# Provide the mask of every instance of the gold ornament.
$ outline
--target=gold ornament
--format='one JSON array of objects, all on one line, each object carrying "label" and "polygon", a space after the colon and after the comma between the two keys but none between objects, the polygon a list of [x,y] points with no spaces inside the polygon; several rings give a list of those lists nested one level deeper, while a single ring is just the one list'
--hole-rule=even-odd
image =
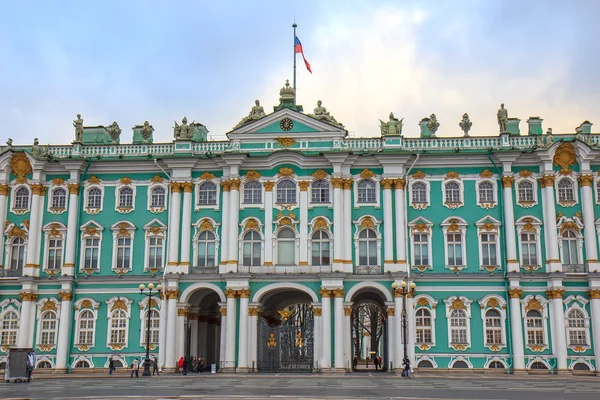
[{"label": "gold ornament", "polygon": [[571,166],[576,164],[576,152],[574,147],[572,143],[568,142],[562,142],[556,150],[553,160],[553,165],[559,166],[563,169],[567,169]]},{"label": "gold ornament", "polygon": [[155,175],[154,177],[149,180],[153,183],[160,183],[164,182],[164,178],[158,175]]},{"label": "gold ornament", "polygon": [[493,176],[493,172],[492,172],[487,169],[486,169],[478,174],[482,178],[492,178]]},{"label": "gold ornament", "polygon": [[215,179],[216,177],[215,175],[207,171],[206,170],[199,178],[202,180],[207,181]]},{"label": "gold ornament", "polygon": [[579,182],[580,186],[593,186],[594,179],[592,174],[584,174],[579,177]]},{"label": "gold ornament", "polygon": [[328,174],[324,170],[320,169],[316,171],[311,175],[317,180],[322,180],[326,178],[327,178]]},{"label": "gold ornament", "polygon": [[555,178],[555,176],[553,175],[545,175],[540,178],[539,177],[539,182],[542,188],[554,186]]},{"label": "gold ornament", "polygon": [[208,219],[203,219],[200,225],[200,231],[204,231],[208,230],[209,231],[213,231],[214,229],[212,222]]},{"label": "gold ornament", "polygon": [[247,173],[245,175],[246,179],[252,180],[256,180],[260,178],[261,176],[262,175],[258,172],[254,170],[250,170],[252,171],[247,171]]},{"label": "gold ornament", "polygon": [[450,307],[451,310],[460,309],[464,309],[466,308],[462,300],[458,298],[456,298],[452,303]]},{"label": "gold ornament", "polygon": [[288,177],[292,176],[294,173],[293,169],[288,167],[281,167],[278,172],[279,176]]},{"label": "gold ornament", "polygon": [[263,184],[264,187],[266,192],[272,192],[275,182],[271,181],[265,181]]},{"label": "gold ornament", "polygon": [[406,179],[404,178],[398,178],[394,180],[395,188],[395,189],[404,190],[406,185]]},{"label": "gold ornament", "polygon": [[359,175],[361,179],[369,179],[374,177],[377,175],[372,171],[370,170],[365,168],[363,171],[361,171]]},{"label": "gold ornament", "polygon": [[25,175],[32,173],[32,167],[30,162],[28,158],[24,152],[20,152],[13,155],[11,161],[11,166],[12,172],[17,176],[16,183],[22,183],[26,182]]},{"label": "gold ornament", "polygon": [[88,183],[91,184],[100,184],[101,180],[96,176],[92,176],[88,179]]},{"label": "gold ornament", "polygon": [[322,217],[318,217],[314,222],[313,224],[313,228],[314,230],[318,229],[322,229],[326,230],[328,229],[328,225],[326,220]]},{"label": "gold ornament", "polygon": [[525,310],[526,312],[532,310],[542,311],[543,308],[540,302],[536,299],[532,299],[534,298],[530,299],[525,308]]},{"label": "gold ornament", "polygon": [[527,178],[531,176],[533,173],[531,171],[527,170],[522,170],[519,172],[519,176],[523,178]]},{"label": "gold ornament", "polygon": [[450,171],[445,175],[445,179],[460,179],[460,177],[458,173],[454,171]]},{"label": "gold ornament", "polygon": [[281,148],[282,146],[285,150],[293,146],[296,142],[297,141],[293,138],[289,137],[277,137],[274,139],[276,143],[277,141],[277,148]]},{"label": "gold ornament", "polygon": [[510,176],[503,176],[502,179],[503,188],[511,188],[514,182],[514,177]]},{"label": "gold ornament", "polygon": [[309,186],[311,182],[309,181],[299,181],[298,184],[300,191],[307,191]]},{"label": "gold ornament", "polygon": [[253,218],[251,218],[247,220],[244,227],[244,230],[259,230],[259,224],[257,220]]},{"label": "gold ornament", "polygon": [[419,170],[412,174],[412,178],[417,179],[424,179],[426,176],[427,175],[423,172]]}]

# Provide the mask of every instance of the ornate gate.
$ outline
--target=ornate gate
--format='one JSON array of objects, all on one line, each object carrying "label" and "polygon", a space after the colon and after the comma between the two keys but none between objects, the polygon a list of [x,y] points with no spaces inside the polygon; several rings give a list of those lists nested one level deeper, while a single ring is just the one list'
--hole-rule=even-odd
[{"label": "ornate gate", "polygon": [[257,367],[259,372],[310,372],[313,368],[313,333],[314,327],[312,310],[309,304],[296,304],[278,312],[280,317],[271,323],[261,316],[258,321],[258,354]]}]

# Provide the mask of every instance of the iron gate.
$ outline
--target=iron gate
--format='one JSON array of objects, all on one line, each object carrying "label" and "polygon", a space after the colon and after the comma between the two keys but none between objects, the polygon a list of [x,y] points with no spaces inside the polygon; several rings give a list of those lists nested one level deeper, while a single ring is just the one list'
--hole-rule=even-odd
[{"label": "iron gate", "polygon": [[314,325],[312,309],[309,304],[296,304],[278,312],[280,316],[280,325],[270,325],[268,321],[261,316],[258,321],[258,354],[257,367],[259,372],[310,372],[313,368],[313,351]]}]

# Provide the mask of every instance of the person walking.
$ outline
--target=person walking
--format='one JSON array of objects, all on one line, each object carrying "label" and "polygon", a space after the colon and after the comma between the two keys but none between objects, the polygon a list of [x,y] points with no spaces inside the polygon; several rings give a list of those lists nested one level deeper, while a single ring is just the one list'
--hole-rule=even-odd
[{"label": "person walking", "polygon": [[183,356],[179,358],[178,365],[178,369],[179,373],[183,373],[184,363],[184,358]]},{"label": "person walking", "polygon": [[109,375],[112,375],[112,372],[116,370],[114,360],[111,358],[110,357],[109,364]]},{"label": "person walking", "polygon": [[135,372],[136,378],[139,378],[139,360],[140,359],[136,358],[135,359],[131,365],[131,376],[130,376],[132,379]]},{"label": "person walking", "polygon": [[33,351],[29,351],[27,357],[27,369],[26,373],[29,379],[33,379],[33,372],[35,365],[36,359],[35,352]]},{"label": "person walking", "polygon": [[189,360],[188,361],[187,357],[183,357],[183,375],[187,375]]},{"label": "person walking", "polygon": [[379,366],[379,360],[377,356],[376,357],[375,355],[373,360],[376,371],[378,370]]},{"label": "person walking", "polygon": [[203,369],[205,368],[205,362],[204,357],[201,356],[198,361],[198,368],[200,373],[203,373]]},{"label": "person walking", "polygon": [[198,360],[196,356],[195,355],[192,359],[191,363],[191,367],[190,371],[193,373],[197,373],[198,365]]},{"label": "person walking", "polygon": [[152,375],[160,375],[159,372],[158,364],[158,360],[156,356],[153,359],[153,371]]},{"label": "person walking", "polygon": [[403,361],[404,369],[402,374],[405,378],[412,379],[411,374],[410,360],[407,358],[406,357]]}]

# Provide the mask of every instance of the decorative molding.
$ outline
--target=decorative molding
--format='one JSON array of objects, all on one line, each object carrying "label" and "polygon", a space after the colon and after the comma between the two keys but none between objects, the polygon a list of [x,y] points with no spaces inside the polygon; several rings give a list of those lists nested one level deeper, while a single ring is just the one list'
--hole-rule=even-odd
[{"label": "decorative molding", "polygon": [[565,294],[565,290],[563,289],[548,289],[550,290],[546,290],[546,295],[548,298],[549,299],[561,299],[563,298]]},{"label": "decorative molding", "polygon": [[320,229],[328,230],[328,224],[324,217],[317,217],[313,223],[313,230]]},{"label": "decorative molding", "polygon": [[0,195],[2,195],[7,196],[9,191],[9,185],[5,184],[0,184]]},{"label": "decorative molding", "polygon": [[259,221],[254,218],[249,218],[246,222],[244,226],[244,230],[259,230]]},{"label": "decorative molding", "polygon": [[162,183],[164,182],[164,178],[158,175],[155,175],[154,177],[150,179],[150,182],[155,183]]},{"label": "decorative molding", "polygon": [[272,192],[273,188],[275,184],[275,182],[271,181],[266,181],[262,183],[265,189],[265,192]]},{"label": "decorative molding", "polygon": [[589,298],[592,299],[600,299],[600,289],[589,289],[587,293]]},{"label": "decorative molding", "polygon": [[526,312],[532,310],[542,311],[543,310],[543,306],[541,304],[537,299],[533,298],[531,298],[528,302],[526,306],[525,305],[525,310]]},{"label": "decorative molding", "polygon": [[453,171],[449,171],[445,176],[445,179],[461,179],[459,174],[457,172]]},{"label": "decorative molding", "polygon": [[317,308],[313,307],[312,310],[314,316],[321,317],[322,315],[322,310],[321,308]]},{"label": "decorative molding", "polygon": [[59,291],[58,294],[58,298],[62,301],[72,301],[73,295],[73,293],[69,291]]},{"label": "decorative molding", "polygon": [[490,171],[487,169],[486,169],[478,174],[482,178],[492,178],[494,174]]},{"label": "decorative molding", "polygon": [[260,178],[261,176],[262,175],[258,172],[254,170],[250,170],[245,174],[245,178],[251,180],[255,180]]},{"label": "decorative molding", "polygon": [[544,188],[550,186],[550,187],[554,186],[555,178],[555,176],[553,175],[545,175],[541,177],[538,180],[542,188]]},{"label": "decorative molding", "polygon": [[360,227],[361,229],[366,228],[375,228],[375,223],[371,217],[369,216],[367,216],[363,218],[360,224]]},{"label": "decorative molding", "polygon": [[168,289],[163,293],[165,293],[165,297],[169,300],[177,300],[179,297],[180,293],[179,289]]},{"label": "decorative molding", "polygon": [[359,175],[361,179],[369,179],[375,177],[376,175],[374,172],[366,168],[362,171],[361,171]]},{"label": "decorative molding", "polygon": [[527,170],[522,170],[518,173],[521,178],[527,178],[533,175],[533,173],[531,171]]},{"label": "decorative molding", "polygon": [[337,177],[335,177],[331,179],[331,182],[334,189],[342,189],[344,184],[345,179]]},{"label": "decorative molding", "polygon": [[293,175],[294,173],[293,169],[288,167],[283,167],[279,169],[278,174],[280,176],[285,177],[289,177]]},{"label": "decorative molding", "polygon": [[29,292],[20,292],[19,294],[19,298],[23,301],[29,301],[34,302],[38,300],[39,296],[37,293]]},{"label": "decorative molding", "polygon": [[207,218],[206,218],[204,219],[203,219],[199,227],[200,231],[206,231],[206,230],[210,231],[214,231],[214,227],[211,220]]},{"label": "decorative molding", "polygon": [[406,186],[406,179],[404,178],[398,178],[394,180],[395,189],[404,190]]},{"label": "decorative molding", "polygon": [[563,169],[567,169],[573,165],[577,163],[576,156],[577,158],[576,151],[572,143],[568,142],[562,142],[557,148],[554,155],[553,160],[553,165],[559,166]]},{"label": "decorative molding", "polygon": [[11,167],[13,174],[17,175],[16,182],[21,183],[27,182],[26,181],[25,175],[29,174],[33,172],[31,164],[28,158],[24,152],[20,152],[13,155],[11,161]]},{"label": "decorative molding", "polygon": [[69,183],[68,185],[69,193],[75,195],[79,195],[80,193],[80,184],[76,183]]},{"label": "decorative molding", "polygon": [[309,181],[299,181],[298,184],[300,191],[307,191],[309,186],[310,186],[311,182]]},{"label": "decorative molding", "polygon": [[579,176],[578,180],[581,187],[586,186],[592,187],[593,186],[594,178],[592,174],[585,174],[580,176]]},{"label": "decorative molding", "polygon": [[181,187],[182,187],[184,193],[192,193],[194,188],[194,186],[193,182],[188,182],[190,181],[181,183]]},{"label": "decorative molding", "polygon": [[125,177],[120,178],[120,183],[123,185],[130,185],[132,183],[132,179],[128,177],[125,176]]},{"label": "decorative molding", "polygon": [[514,182],[514,177],[510,176],[503,176],[502,178],[502,182],[503,188],[511,188]]},{"label": "decorative molding", "polygon": [[215,179],[216,177],[215,175],[207,171],[200,175],[199,179],[202,180],[207,181]]},{"label": "decorative molding", "polygon": [[282,148],[287,149],[293,146],[296,142],[295,138],[289,137],[277,137],[274,139],[276,143],[277,141],[277,147],[279,148],[284,147]]},{"label": "decorative molding", "polygon": [[426,176],[427,175],[423,172],[419,170],[412,174],[412,178],[417,179],[424,179]]},{"label": "decorative molding", "polygon": [[394,184],[395,183],[395,179],[391,179],[387,178],[388,179],[382,179],[380,182],[380,184],[384,190],[390,190]]},{"label": "decorative molding", "polygon": [[321,169],[319,169],[313,173],[312,176],[317,180],[322,180],[328,177],[328,173]]}]

